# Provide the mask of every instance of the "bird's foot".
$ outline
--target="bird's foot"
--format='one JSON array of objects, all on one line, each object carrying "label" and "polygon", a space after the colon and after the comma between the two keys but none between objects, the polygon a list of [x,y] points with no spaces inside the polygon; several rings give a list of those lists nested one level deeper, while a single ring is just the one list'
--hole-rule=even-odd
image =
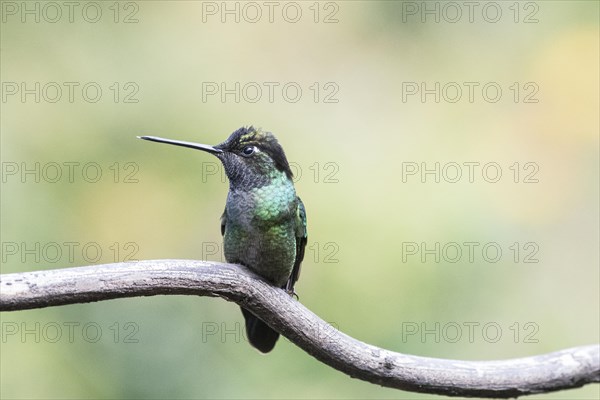
[{"label": "bird's foot", "polygon": [[290,289],[286,288],[285,290],[287,294],[296,299],[297,300],[299,300],[299,297],[297,293],[292,289]]}]

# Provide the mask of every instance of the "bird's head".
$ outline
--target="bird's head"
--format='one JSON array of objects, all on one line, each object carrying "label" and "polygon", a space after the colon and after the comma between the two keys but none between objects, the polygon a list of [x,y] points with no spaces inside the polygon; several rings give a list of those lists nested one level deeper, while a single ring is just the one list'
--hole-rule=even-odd
[{"label": "bird's head", "polygon": [[241,128],[233,132],[226,141],[214,146],[142,135],[141,139],[181,146],[201,150],[212,154],[221,160],[232,187],[256,187],[268,184],[271,180],[284,177],[291,180],[293,175],[283,149],[273,134],[251,126]]}]

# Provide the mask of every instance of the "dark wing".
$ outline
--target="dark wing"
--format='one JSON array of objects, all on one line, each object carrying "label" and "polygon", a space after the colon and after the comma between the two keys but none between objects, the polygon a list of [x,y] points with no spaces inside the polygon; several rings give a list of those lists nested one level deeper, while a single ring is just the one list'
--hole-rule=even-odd
[{"label": "dark wing", "polygon": [[286,285],[286,290],[290,293],[294,293],[294,286],[300,275],[301,264],[303,260],[305,252],[305,248],[307,243],[307,224],[306,213],[304,205],[300,198],[297,196],[298,203],[296,217],[296,256],[293,269],[289,279]]},{"label": "dark wing", "polygon": [[220,219],[221,226],[220,228],[222,236],[224,236],[225,231],[226,227],[227,219],[226,213],[226,209],[225,209]]}]

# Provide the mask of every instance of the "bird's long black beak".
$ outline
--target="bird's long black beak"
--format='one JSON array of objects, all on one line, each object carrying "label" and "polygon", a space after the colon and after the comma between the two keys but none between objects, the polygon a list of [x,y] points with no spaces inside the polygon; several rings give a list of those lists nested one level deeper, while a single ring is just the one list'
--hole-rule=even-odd
[{"label": "bird's long black beak", "polygon": [[213,146],[191,142],[175,140],[167,139],[159,137],[151,136],[136,136],[140,139],[161,143],[164,143],[168,144],[196,149],[204,151],[215,154],[223,153],[223,150],[213,147]]}]

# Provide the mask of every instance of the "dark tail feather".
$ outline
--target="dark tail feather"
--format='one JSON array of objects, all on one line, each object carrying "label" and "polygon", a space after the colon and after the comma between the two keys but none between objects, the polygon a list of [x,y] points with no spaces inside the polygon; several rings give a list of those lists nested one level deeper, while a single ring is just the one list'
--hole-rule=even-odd
[{"label": "dark tail feather", "polygon": [[245,319],[246,331],[248,339],[251,345],[263,353],[268,353],[274,348],[275,344],[279,337],[279,333],[275,331],[249,311],[241,307],[241,310]]}]

